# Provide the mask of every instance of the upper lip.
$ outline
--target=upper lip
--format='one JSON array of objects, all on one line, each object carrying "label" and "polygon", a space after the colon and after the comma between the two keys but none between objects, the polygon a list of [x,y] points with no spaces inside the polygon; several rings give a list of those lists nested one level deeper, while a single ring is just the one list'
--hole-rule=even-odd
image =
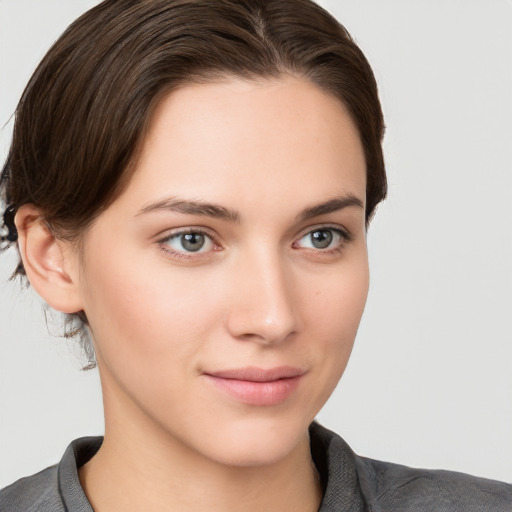
[{"label": "upper lip", "polygon": [[303,375],[305,371],[299,368],[287,366],[282,366],[266,369],[251,366],[242,368],[229,369],[211,372],[206,372],[207,375],[219,378],[242,380],[256,382],[270,382],[282,379],[295,377]]}]

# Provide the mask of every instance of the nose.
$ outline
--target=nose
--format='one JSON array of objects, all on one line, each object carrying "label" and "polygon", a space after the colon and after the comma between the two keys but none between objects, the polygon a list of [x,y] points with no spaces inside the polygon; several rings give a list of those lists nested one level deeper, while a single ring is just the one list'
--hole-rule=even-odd
[{"label": "nose", "polygon": [[260,253],[240,258],[232,283],[230,310],[227,319],[227,328],[231,335],[237,339],[252,341],[266,345],[270,345],[282,342],[292,336],[299,328],[299,305],[296,285],[292,271],[285,263],[281,261],[278,254],[269,254],[261,250]]}]

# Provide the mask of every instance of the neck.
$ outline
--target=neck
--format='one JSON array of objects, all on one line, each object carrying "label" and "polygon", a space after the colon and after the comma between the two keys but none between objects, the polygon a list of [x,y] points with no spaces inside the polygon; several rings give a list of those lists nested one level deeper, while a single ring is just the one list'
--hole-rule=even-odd
[{"label": "neck", "polygon": [[310,454],[309,437],[306,431],[294,450],[283,459],[264,465],[246,466],[228,465],[209,459],[171,436],[158,425],[154,424],[140,413],[138,419],[131,414],[127,417],[109,403],[105,396],[105,438],[102,446],[94,458],[79,470],[80,480],[95,512],[129,512],[139,510],[172,512],[177,511],[197,512],[207,510],[213,512],[248,511],[276,511],[313,512],[318,510],[321,497],[321,486]]}]

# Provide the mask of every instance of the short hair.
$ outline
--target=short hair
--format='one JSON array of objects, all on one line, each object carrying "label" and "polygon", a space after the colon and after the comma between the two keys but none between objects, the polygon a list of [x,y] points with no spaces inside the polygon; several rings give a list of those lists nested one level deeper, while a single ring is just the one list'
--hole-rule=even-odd
[{"label": "short hair", "polygon": [[[156,106],[162,98],[178,87],[191,83],[212,82],[230,76],[247,79],[278,78],[287,74],[303,77],[341,101],[357,127],[364,151],[367,177],[366,194],[366,219],[368,224],[378,203],[386,197],[387,186],[382,147],[384,124],[375,78],[367,60],[344,27],[324,9],[308,0],[105,0],[72,23],[46,54],[29,81],[16,109],[12,144],[0,178],[0,194],[12,217],[13,209],[27,203],[36,205],[55,235],[71,241],[78,241],[97,216],[120,195],[132,175],[135,161]],[[92,364],[94,356],[84,326],[87,322],[84,312],[68,316],[78,327],[70,334],[78,334]],[[25,275],[21,260],[13,275]],[[4,247],[13,243],[13,237],[4,237]]]}]

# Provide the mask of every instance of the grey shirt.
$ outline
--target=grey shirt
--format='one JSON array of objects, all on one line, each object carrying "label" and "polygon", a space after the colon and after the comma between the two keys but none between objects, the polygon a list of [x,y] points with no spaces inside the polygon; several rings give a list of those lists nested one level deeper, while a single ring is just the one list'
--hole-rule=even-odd
[{"label": "grey shirt", "polygon": [[[321,478],[324,493],[319,512],[512,512],[512,485],[453,472],[416,469],[357,456],[339,436],[314,422],[310,428],[311,452]],[[94,512],[79,482],[78,468],[92,458],[102,444],[102,437],[89,437],[75,440],[68,447],[60,463],[32,476],[21,479],[0,491],[0,512]]]}]

